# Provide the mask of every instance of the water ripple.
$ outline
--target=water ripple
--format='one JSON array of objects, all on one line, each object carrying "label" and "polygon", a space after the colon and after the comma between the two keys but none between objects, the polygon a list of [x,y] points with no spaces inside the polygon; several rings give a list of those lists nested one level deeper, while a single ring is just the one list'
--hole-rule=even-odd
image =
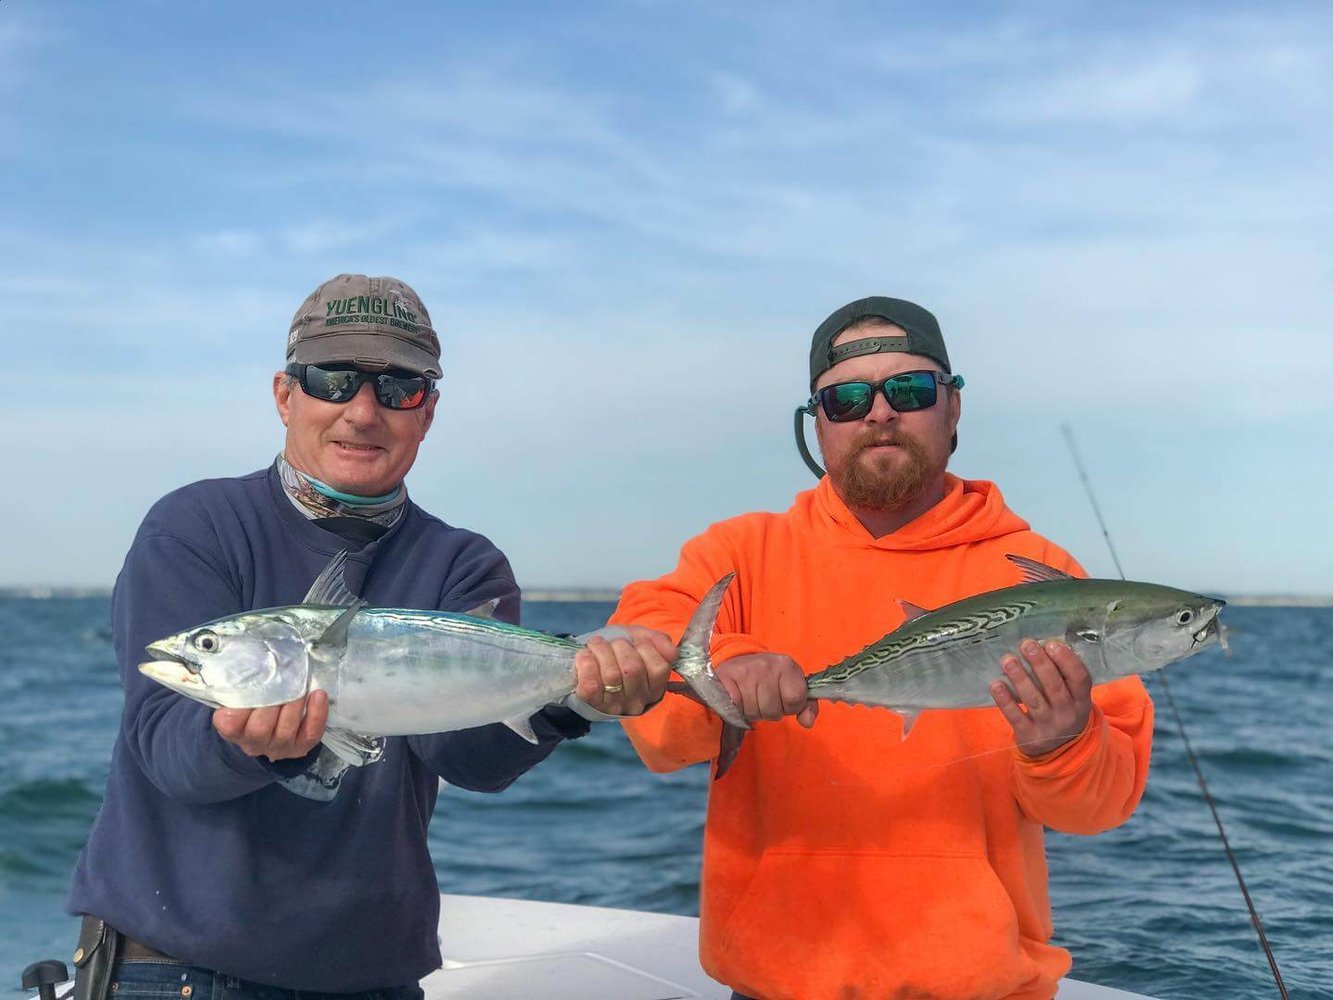
[{"label": "water ripple", "polygon": [[[1206,655],[1172,670],[1169,681],[1294,998],[1333,997],[1333,863],[1332,725],[1333,609],[1228,608],[1227,617],[1237,626],[1231,658]],[[649,776],[616,726],[599,726],[496,797],[444,788],[429,838],[444,890],[696,914],[699,859],[708,777],[703,768]],[[1048,851],[1057,940],[1075,953],[1075,976],[1173,1000],[1272,996],[1276,989],[1159,687],[1149,684],[1159,705],[1151,778],[1141,807],[1126,825],[1097,837],[1049,836]],[[68,876],[97,808],[121,707],[104,599],[0,600],[0,698],[6,706],[0,725],[0,889],[8,903],[0,914],[0,966],[18,968],[44,953],[67,952],[70,921],[59,912]],[[607,604],[530,604],[527,623],[554,631],[583,632],[603,624]]]}]

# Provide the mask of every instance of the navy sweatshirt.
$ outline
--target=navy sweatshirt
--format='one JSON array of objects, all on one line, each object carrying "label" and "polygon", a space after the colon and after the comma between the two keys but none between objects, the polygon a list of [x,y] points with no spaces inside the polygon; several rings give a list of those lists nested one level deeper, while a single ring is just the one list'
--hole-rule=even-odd
[{"label": "navy sweatshirt", "polygon": [[[500,724],[444,734],[389,738],[382,761],[346,772],[337,798],[325,803],[299,797],[274,782],[294,764],[250,757],[214,732],[210,709],[145,678],[137,669],[148,642],[239,611],[299,603],[316,575],[347,544],[294,509],[272,468],[243,477],[198,482],[170,494],[153,506],[139,530],[116,583],[112,603],[114,643],[125,695],[124,715],[112,758],[105,799],[74,873],[68,909],[98,916],[132,937],[188,963],[264,984],[311,991],[347,992],[408,984],[441,966],[437,935],[439,892],[427,846],[427,830],[441,778],[467,789],[498,792],[548,755],[563,737],[583,734],[588,725],[562,709],[532,717],[540,743],[533,746]],[[373,606],[465,611],[498,597],[497,618],[517,622],[520,594],[505,556],[484,537],[443,523],[408,501],[404,514],[384,536],[348,555],[347,586]]]}]

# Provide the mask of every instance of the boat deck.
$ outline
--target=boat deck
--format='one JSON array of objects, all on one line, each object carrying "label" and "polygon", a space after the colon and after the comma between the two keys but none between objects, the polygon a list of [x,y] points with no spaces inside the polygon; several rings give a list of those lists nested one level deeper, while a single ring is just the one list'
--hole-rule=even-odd
[{"label": "boat deck", "polygon": [[[445,957],[445,966],[422,981],[427,1000],[513,1000],[539,998],[546,1000],[729,1000],[731,990],[711,979],[699,965],[697,954],[698,920],[690,917],[580,905],[457,895],[442,896],[441,938]],[[1059,1000],[1152,1000],[1142,995],[1065,979],[1059,989]]]}]

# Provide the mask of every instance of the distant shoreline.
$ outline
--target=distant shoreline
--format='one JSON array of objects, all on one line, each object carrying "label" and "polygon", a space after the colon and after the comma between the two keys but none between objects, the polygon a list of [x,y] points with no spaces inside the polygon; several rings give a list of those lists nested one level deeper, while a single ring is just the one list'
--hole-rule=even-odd
[{"label": "distant shoreline", "polygon": [[[554,603],[613,603],[619,600],[620,590],[607,587],[593,588],[530,587],[523,590],[524,600]],[[27,586],[0,586],[0,598],[14,598],[33,599],[110,597],[110,587],[58,586]],[[1247,607],[1333,607],[1333,595],[1280,595],[1223,595],[1229,605]]]},{"label": "distant shoreline", "polygon": [[[46,599],[59,598],[110,598],[111,587],[64,585],[39,585],[17,586],[0,586],[0,598]],[[605,588],[559,588],[536,587],[523,589],[524,600],[562,603],[579,602],[617,602],[620,595],[620,589]]]}]

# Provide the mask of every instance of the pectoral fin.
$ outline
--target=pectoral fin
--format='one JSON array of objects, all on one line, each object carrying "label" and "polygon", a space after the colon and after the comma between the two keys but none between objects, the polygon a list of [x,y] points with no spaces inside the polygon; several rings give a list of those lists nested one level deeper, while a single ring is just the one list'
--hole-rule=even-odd
[{"label": "pectoral fin", "polygon": [[328,626],[320,636],[311,643],[312,647],[318,647],[323,650],[334,649],[341,649],[346,643],[347,630],[352,620],[359,611],[366,606],[366,602],[358,598]]}]

